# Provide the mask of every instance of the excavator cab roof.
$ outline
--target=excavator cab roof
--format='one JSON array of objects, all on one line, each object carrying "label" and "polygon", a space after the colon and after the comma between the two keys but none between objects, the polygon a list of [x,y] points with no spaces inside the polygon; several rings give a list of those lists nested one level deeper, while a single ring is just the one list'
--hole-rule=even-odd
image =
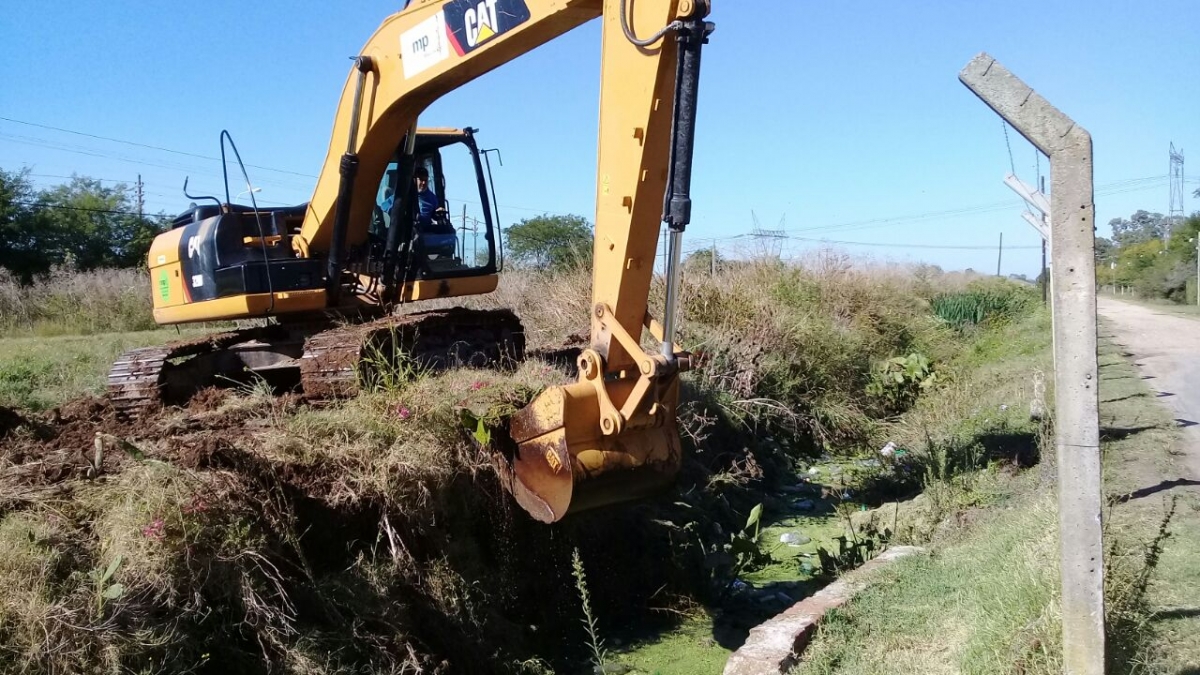
[{"label": "excavator cab roof", "polygon": [[[464,142],[471,138],[479,130],[474,128],[436,127],[418,128],[416,149],[417,154],[427,154],[457,143]],[[178,228],[222,213],[221,207],[216,204],[194,204],[173,218],[171,228]],[[309,203],[305,202],[294,206],[278,207],[260,207],[256,209],[261,213],[275,212],[282,217],[303,217]],[[253,205],[226,204],[226,210],[237,213],[252,213],[256,210]]]}]

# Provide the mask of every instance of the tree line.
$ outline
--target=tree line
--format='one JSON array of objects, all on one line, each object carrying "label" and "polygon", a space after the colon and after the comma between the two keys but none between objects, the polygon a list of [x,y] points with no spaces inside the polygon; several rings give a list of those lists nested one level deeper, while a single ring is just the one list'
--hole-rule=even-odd
[{"label": "tree line", "polygon": [[[25,283],[57,266],[81,270],[142,267],[154,237],[169,227],[169,218],[163,213],[138,215],[133,187],[122,183],[106,187],[99,180],[76,175],[67,182],[47,188],[36,188],[27,169],[12,171],[0,170],[0,265]],[[1112,237],[1096,237],[1098,284],[1130,287],[1143,296],[1180,302],[1195,301],[1197,247],[1200,236],[1200,214],[1175,219],[1140,209],[1129,217],[1110,220]],[[508,260],[518,267],[547,269],[579,264],[591,265],[594,227],[586,218],[576,215],[543,215],[524,219],[503,230]],[[712,263],[708,249],[694,252],[686,263],[697,269],[707,269]]]},{"label": "tree line", "polygon": [[[140,267],[146,265],[146,257],[154,237],[168,227],[170,218],[163,213],[138,215],[134,187],[124,184],[105,186],[98,180],[83,176],[75,176],[65,183],[45,188],[35,187],[28,169],[10,172],[0,168],[0,265],[25,283],[57,267],[81,270]],[[584,217],[573,215],[542,215],[520,221],[503,231],[509,260],[518,266],[544,269],[576,264],[591,264],[593,225]]]},{"label": "tree line", "polygon": [[106,187],[99,180],[74,175],[69,181],[52,187],[37,188],[30,179],[29,170],[11,171],[0,169],[0,265],[25,283],[57,266],[83,270],[143,266],[153,238],[167,226],[168,218],[163,214],[138,215],[135,193],[130,186],[122,184]]},{"label": "tree line", "polygon": [[1195,302],[1197,267],[1197,244],[1200,237],[1200,213],[1184,218],[1163,216],[1162,214],[1139,210],[1127,218],[1114,218],[1109,223],[1113,233],[1111,238],[1097,237],[1096,244],[1097,265],[1097,280],[1100,285],[1113,285],[1131,288],[1143,297],[1169,300],[1178,303]]}]

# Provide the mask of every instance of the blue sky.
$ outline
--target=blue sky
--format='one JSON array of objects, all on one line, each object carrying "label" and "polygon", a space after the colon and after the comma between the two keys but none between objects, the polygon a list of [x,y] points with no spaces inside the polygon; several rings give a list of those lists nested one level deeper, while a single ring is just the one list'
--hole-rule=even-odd
[{"label": "blue sky", "polygon": [[[715,35],[705,54],[694,187],[695,215],[687,245],[753,251],[752,229],[752,210],[763,228],[783,227],[794,237],[870,243],[877,246],[838,245],[854,254],[895,261],[925,260],[948,268],[994,270],[996,251],[901,247],[897,246],[992,246],[1004,232],[1004,273],[1037,273],[1037,235],[1020,219],[1020,201],[1000,182],[1011,166],[1000,120],[957,81],[957,73],[977,52],[988,51],[1094,135],[1098,223],[1141,209],[1167,211],[1168,142],[1195,153],[1193,174],[1200,177],[1200,52],[1195,46],[1200,16],[1191,0],[1154,2],[814,3],[789,0],[714,0]],[[250,170],[265,202],[305,202],[327,148],[334,109],[353,56],[398,2],[361,2],[52,3],[10,0],[0,32],[0,116],[207,156],[217,156],[220,129],[230,129],[246,162],[293,172]],[[594,22],[444,97],[422,119],[423,124],[479,127],[483,145],[502,147],[505,165],[496,176],[505,221],[544,212],[593,214],[600,27]],[[0,168],[32,167],[37,182],[51,185],[72,172],[131,183],[141,172],[150,209],[177,212],[188,204],[179,189],[188,174],[195,189],[219,191],[220,164],[204,159],[118,144],[0,120]],[[1033,146],[1010,131],[1013,162],[1022,178],[1034,183],[1037,167]],[[783,249],[793,255],[822,244],[790,238]],[[1189,179],[1188,211],[1200,201],[1190,195],[1200,182]]]}]

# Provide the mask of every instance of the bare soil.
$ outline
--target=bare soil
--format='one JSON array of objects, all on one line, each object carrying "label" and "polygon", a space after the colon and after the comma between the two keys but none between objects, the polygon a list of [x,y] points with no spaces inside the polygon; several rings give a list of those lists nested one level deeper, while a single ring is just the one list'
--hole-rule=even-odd
[{"label": "bare soil", "polygon": [[1124,348],[1160,401],[1172,410],[1183,433],[1183,455],[1179,458],[1193,478],[1200,478],[1200,357],[1200,321],[1148,307],[1102,297],[1098,301],[1098,313],[1110,322],[1117,334],[1118,344]]}]

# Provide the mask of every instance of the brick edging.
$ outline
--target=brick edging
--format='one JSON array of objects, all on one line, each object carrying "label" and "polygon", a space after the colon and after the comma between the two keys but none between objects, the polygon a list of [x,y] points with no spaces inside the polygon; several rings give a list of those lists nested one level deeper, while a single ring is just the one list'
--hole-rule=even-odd
[{"label": "brick edging", "polygon": [[875,570],[903,557],[925,552],[924,548],[909,546],[895,546],[888,549],[873,559],[771,619],[752,629],[744,645],[731,655],[725,666],[724,675],[778,675],[788,672],[798,661],[799,656],[807,646],[822,618],[829,610],[842,606],[868,585],[868,576]]}]

